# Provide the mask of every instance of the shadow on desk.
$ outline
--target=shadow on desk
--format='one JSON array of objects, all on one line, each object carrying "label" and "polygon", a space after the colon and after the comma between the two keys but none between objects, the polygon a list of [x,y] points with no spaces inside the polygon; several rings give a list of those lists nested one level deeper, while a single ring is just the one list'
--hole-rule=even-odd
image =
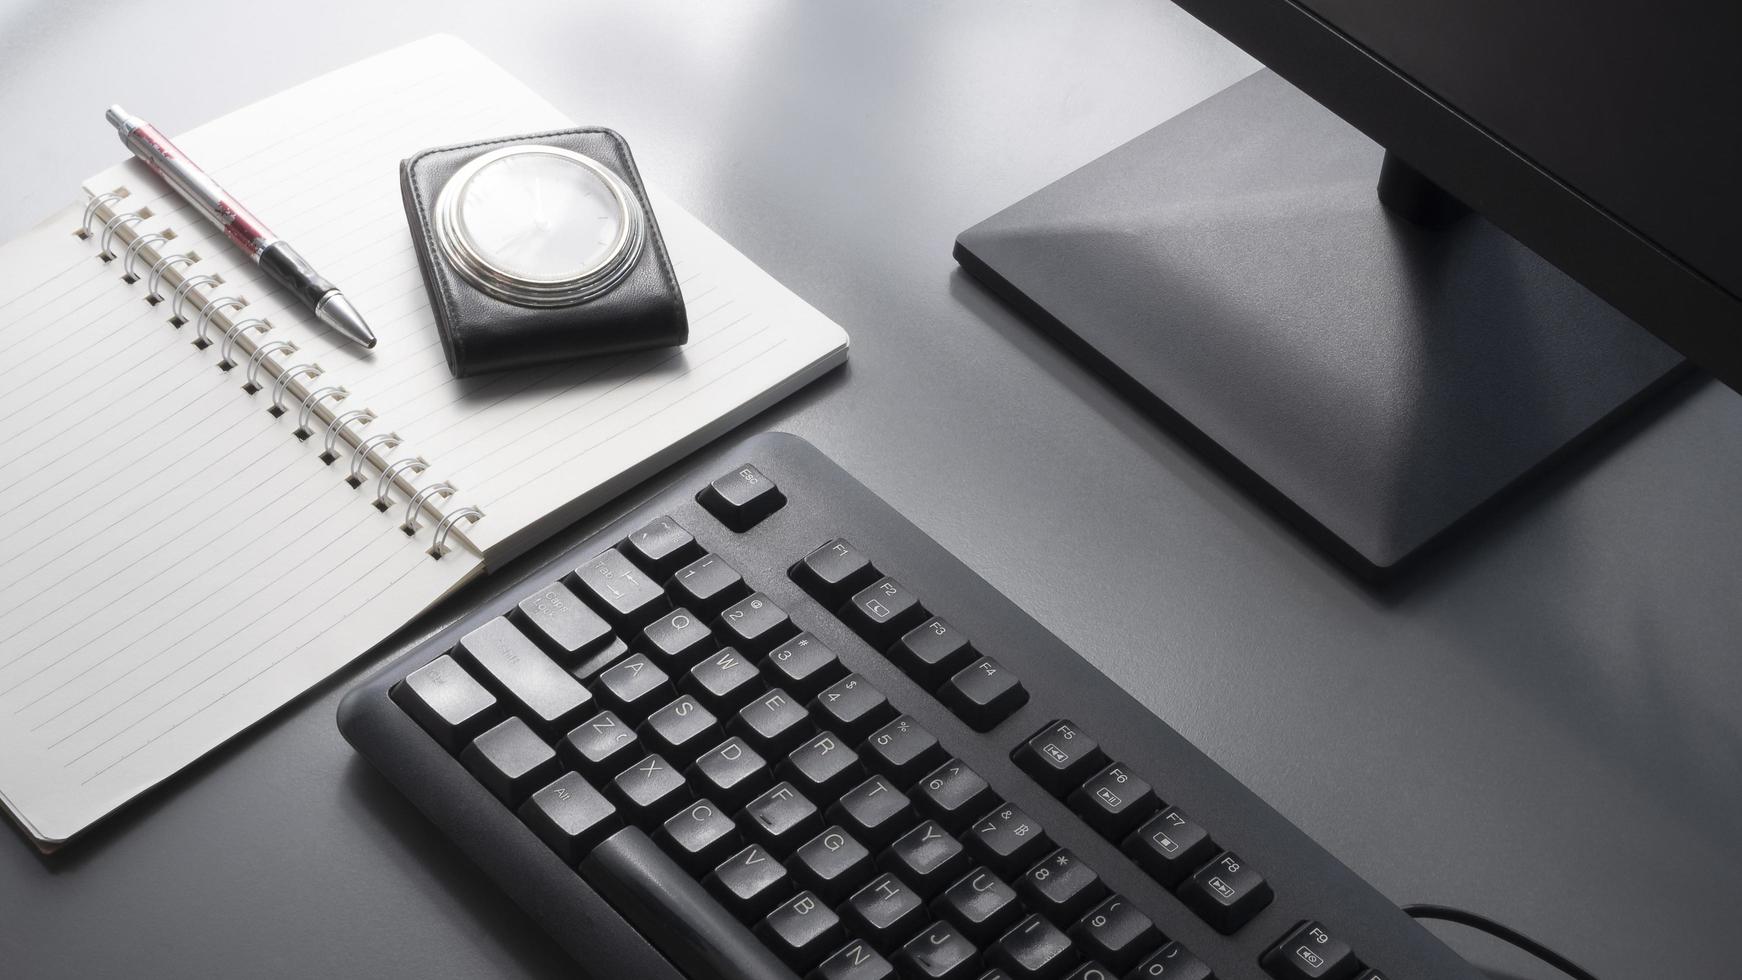
[{"label": "shadow on desk", "polygon": [[[1152,419],[959,268],[949,272],[948,292],[959,305],[1119,430],[1196,498],[1192,503],[1220,514],[1243,538],[1236,548],[1279,570],[1288,587],[1323,605],[1347,607],[1356,621],[1407,621],[1441,638],[1437,657],[1453,651],[1540,707],[1543,714],[1616,763],[1662,798],[1735,799],[1734,767],[1742,764],[1742,731],[1719,708],[1722,698],[1691,704],[1679,686],[1728,654],[1708,646],[1688,647],[1689,635],[1654,617],[1656,608],[1681,608],[1660,593],[1677,585],[1648,572],[1650,555],[1625,555],[1622,547],[1593,548],[1587,537],[1620,530],[1603,522],[1634,515],[1643,498],[1612,496],[1605,511],[1581,493],[1606,466],[1651,467],[1651,431],[1730,396],[1703,374],[1690,372],[1551,466],[1499,495],[1412,559],[1412,565],[1384,584],[1366,583],[1297,533],[1265,499],[1219,466],[1215,452],[1200,452],[1203,437]],[[1592,624],[1571,617],[1587,607],[1559,600],[1570,594],[1608,595],[1627,615],[1616,617],[1625,631],[1598,656],[1586,646]],[[1700,512],[1723,512],[1722,487],[1734,485],[1734,464],[1712,458],[1698,471],[1701,484],[1682,491]],[[1715,528],[1670,540],[1630,534],[1631,547],[1649,546],[1681,562],[1719,562],[1723,543],[1702,542],[1697,536]],[[1728,840],[1724,806],[1684,811],[1712,841]],[[1677,506],[1670,488],[1648,480],[1639,485],[1662,492],[1650,505],[1665,510]]]}]

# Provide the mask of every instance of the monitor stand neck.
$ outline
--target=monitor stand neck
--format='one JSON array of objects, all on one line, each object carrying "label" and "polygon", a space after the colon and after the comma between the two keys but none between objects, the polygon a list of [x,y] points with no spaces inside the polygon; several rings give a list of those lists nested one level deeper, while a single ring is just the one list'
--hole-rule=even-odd
[{"label": "monitor stand neck", "polygon": [[1386,149],[1381,163],[1377,188],[1379,201],[1391,212],[1425,228],[1442,227],[1470,213],[1468,206],[1434,183],[1391,150]]}]

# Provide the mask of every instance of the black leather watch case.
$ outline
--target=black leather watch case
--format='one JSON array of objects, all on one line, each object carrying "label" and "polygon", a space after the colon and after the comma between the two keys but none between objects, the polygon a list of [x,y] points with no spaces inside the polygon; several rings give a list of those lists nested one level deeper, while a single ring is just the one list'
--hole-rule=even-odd
[{"label": "black leather watch case", "polygon": [[[455,378],[588,356],[684,344],[689,336],[685,307],[650,204],[626,141],[608,128],[582,128],[428,149],[401,163],[402,197],[445,356]],[[432,210],[445,183],[465,164],[482,153],[517,144],[546,144],[583,154],[611,170],[628,185],[646,216],[646,240],[628,273],[607,292],[578,304],[560,307],[523,306],[494,297],[471,285],[450,265],[432,234]]]}]

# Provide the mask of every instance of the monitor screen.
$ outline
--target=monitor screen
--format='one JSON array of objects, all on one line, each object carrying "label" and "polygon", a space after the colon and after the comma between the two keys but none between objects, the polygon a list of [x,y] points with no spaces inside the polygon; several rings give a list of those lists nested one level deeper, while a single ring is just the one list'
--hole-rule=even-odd
[{"label": "monitor screen", "polygon": [[1304,0],[1304,5],[1512,148],[1664,249],[1737,295],[1742,292],[1742,101],[1742,17],[1734,0],[1656,0],[1626,3],[1609,0]]},{"label": "monitor screen", "polygon": [[1738,390],[1742,390],[1742,25],[1742,2],[1714,0],[1178,0],[1185,8],[1552,262]]}]

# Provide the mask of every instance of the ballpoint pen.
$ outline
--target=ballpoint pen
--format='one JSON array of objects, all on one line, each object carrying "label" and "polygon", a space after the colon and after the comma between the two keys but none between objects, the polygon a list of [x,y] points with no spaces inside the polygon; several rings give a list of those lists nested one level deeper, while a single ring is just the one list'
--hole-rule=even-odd
[{"label": "ballpoint pen", "polygon": [[286,241],[277,237],[154,127],[118,106],[111,106],[105,114],[131,152],[179,192],[272,277],[311,308],[319,320],[367,348],[376,347],[376,338],[358,311],[333,284],[319,275]]}]

